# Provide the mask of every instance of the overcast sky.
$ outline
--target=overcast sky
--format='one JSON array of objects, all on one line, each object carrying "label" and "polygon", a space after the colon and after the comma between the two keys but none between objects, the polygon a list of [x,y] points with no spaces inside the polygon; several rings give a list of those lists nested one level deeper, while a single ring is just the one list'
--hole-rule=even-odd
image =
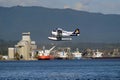
[{"label": "overcast sky", "polygon": [[22,6],[40,6],[50,8],[61,8],[59,9],[69,8],[77,10],[80,10],[92,12],[98,12],[106,14],[120,14],[120,0],[0,0],[0,6],[8,7],[17,6],[17,5]]}]

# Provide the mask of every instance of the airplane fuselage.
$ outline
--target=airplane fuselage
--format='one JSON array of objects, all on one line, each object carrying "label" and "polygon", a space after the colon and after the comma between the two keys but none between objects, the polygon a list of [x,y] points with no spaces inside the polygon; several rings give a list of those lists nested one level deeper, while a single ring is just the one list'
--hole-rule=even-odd
[{"label": "airplane fuselage", "polygon": [[[74,32],[69,32],[65,31],[61,33],[60,36],[64,37],[71,36],[72,36],[72,33]],[[58,32],[54,31],[52,31],[52,35],[54,36],[58,36],[60,34]]]}]

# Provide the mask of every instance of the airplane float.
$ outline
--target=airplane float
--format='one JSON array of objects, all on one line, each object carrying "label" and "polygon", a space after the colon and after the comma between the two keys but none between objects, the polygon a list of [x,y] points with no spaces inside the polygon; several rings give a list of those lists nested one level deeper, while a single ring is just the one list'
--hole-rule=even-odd
[{"label": "airplane float", "polygon": [[66,31],[61,28],[58,28],[56,29],[51,32],[52,36],[53,37],[48,37],[49,40],[60,41],[68,41],[73,39],[69,36],[79,36],[80,35],[80,31],[77,27],[77,29],[74,30],[76,31]]}]

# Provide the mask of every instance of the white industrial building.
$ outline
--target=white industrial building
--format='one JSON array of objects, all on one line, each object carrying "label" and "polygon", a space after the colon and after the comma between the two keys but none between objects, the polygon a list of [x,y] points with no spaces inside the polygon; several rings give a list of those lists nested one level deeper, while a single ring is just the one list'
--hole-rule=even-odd
[{"label": "white industrial building", "polygon": [[9,59],[16,58],[17,56],[17,59],[24,60],[30,60],[31,59],[31,55],[33,50],[37,49],[37,47],[35,43],[35,41],[31,41],[30,34],[30,32],[26,32],[28,33],[22,33],[22,40],[17,43],[17,45],[15,45],[15,48],[9,48],[8,51]]},{"label": "white industrial building", "polygon": [[15,48],[8,48],[8,53],[9,59],[14,59],[15,52]]}]

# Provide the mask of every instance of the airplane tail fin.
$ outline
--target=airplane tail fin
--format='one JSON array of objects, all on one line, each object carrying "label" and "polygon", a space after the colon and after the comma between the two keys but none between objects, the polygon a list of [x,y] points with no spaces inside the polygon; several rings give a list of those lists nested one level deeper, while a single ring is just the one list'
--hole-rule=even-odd
[{"label": "airplane tail fin", "polygon": [[74,35],[79,36],[80,32],[80,30],[78,28],[74,30],[76,31],[73,32]]}]

